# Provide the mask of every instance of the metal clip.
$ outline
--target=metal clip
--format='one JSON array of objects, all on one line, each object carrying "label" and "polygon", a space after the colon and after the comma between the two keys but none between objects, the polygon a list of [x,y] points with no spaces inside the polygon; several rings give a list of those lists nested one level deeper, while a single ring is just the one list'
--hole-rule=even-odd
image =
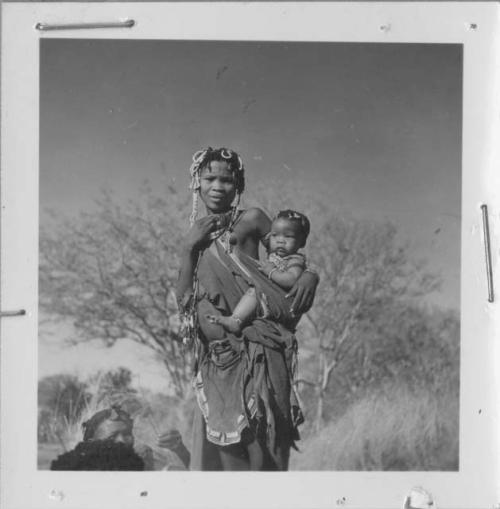
[{"label": "metal clip", "polygon": [[22,309],[18,310],[10,311],[1,311],[0,313],[0,317],[11,317],[22,316],[26,315],[26,310]]},{"label": "metal clip", "polygon": [[135,24],[135,20],[130,19],[125,21],[117,22],[105,22],[85,23],[63,24],[58,24],[42,23],[40,22],[35,25],[35,29],[40,31],[63,30],[86,29],[114,28],[132,28]]},{"label": "metal clip", "polygon": [[487,275],[488,289],[488,300],[490,303],[494,302],[494,296],[493,277],[491,257],[490,238],[489,225],[487,204],[481,205],[483,224],[483,228],[485,248],[485,255]]}]

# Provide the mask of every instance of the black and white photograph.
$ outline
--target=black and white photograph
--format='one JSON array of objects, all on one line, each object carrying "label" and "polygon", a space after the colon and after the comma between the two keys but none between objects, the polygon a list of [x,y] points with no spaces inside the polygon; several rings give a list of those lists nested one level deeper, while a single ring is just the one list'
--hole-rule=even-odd
[{"label": "black and white photograph", "polygon": [[174,40],[48,38],[40,41],[38,402],[37,406],[38,470],[159,471],[459,471],[460,337],[463,46],[459,44],[338,42]]}]

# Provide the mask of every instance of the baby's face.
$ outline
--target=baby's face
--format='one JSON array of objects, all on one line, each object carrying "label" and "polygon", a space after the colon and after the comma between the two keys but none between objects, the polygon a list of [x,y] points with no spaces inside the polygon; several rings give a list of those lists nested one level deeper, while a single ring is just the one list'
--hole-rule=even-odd
[{"label": "baby's face", "polygon": [[281,257],[296,253],[302,246],[302,241],[300,227],[293,221],[283,218],[279,218],[272,222],[269,240],[270,253],[275,253]]}]

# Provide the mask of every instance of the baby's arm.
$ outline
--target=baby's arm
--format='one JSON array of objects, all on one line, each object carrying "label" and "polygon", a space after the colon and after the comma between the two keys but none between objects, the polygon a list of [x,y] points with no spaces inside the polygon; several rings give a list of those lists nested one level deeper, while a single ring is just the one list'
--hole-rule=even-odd
[{"label": "baby's arm", "polygon": [[280,270],[271,263],[266,263],[262,265],[262,270],[268,277],[270,279],[281,287],[285,290],[289,290],[293,287],[295,283],[302,274],[304,270],[304,267],[298,264],[290,266],[285,270]]},{"label": "baby's arm", "polygon": [[268,277],[282,288],[285,290],[291,289],[303,272],[303,268],[299,266],[293,266],[284,271],[274,270],[270,271]]}]

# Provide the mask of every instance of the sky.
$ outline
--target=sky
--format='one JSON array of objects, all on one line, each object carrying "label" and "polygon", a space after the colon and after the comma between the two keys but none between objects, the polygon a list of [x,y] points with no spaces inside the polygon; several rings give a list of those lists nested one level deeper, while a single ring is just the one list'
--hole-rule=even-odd
[{"label": "sky", "polygon": [[90,209],[102,188],[112,189],[119,198],[134,197],[145,178],[154,185],[163,181],[165,175],[181,190],[188,186],[187,172],[193,152],[208,145],[231,147],[240,153],[246,165],[247,186],[287,179],[297,182],[298,193],[303,182],[319,193],[327,193],[333,205],[362,218],[389,220],[397,224],[402,238],[410,240],[415,257],[426,257],[430,269],[442,276],[442,290],[432,298],[435,305],[459,309],[460,266],[462,54],[460,45],[424,44],[302,43],[45,39],[41,41],[40,94],[40,198],[42,224],[46,208],[65,216]]}]

